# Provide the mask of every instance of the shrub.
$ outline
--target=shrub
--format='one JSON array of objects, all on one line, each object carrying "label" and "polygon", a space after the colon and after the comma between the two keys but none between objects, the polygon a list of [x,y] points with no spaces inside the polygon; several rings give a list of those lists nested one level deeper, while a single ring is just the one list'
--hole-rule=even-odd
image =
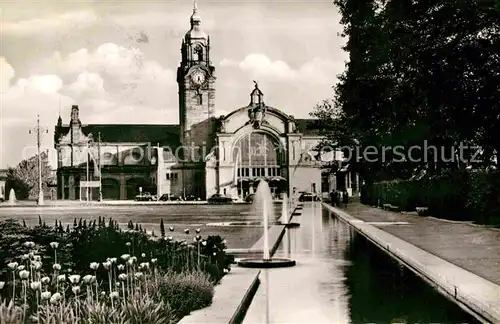
[{"label": "shrub", "polygon": [[160,279],[158,292],[162,299],[172,307],[176,317],[180,318],[188,315],[191,311],[206,307],[211,304],[214,292],[214,284],[210,281],[208,276],[201,272],[183,273],[179,273],[169,272]]},{"label": "shrub", "polygon": [[417,180],[402,180],[386,181],[364,185],[361,190],[361,203],[370,205],[387,204],[398,205],[402,211],[415,211],[416,207],[428,207],[429,214],[437,217],[458,220],[473,220],[479,223],[500,225],[500,171],[483,171],[469,172],[460,170],[439,177]]},{"label": "shrub", "polygon": [[[168,324],[175,323],[175,316],[169,304],[162,301],[156,301],[148,295],[147,296],[137,294],[128,300],[122,312],[123,322],[134,323],[163,324]],[[88,322],[92,324],[96,322]],[[110,322],[102,322],[106,324]]]}]

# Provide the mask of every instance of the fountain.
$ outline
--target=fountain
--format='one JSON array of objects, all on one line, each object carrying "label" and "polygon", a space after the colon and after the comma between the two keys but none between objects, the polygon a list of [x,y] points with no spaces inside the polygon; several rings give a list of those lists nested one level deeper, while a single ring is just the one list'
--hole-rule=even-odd
[{"label": "fountain", "polygon": [[253,204],[255,211],[262,213],[263,221],[263,259],[243,259],[238,262],[238,265],[242,267],[253,268],[265,268],[288,267],[294,266],[297,263],[293,260],[284,258],[271,258],[270,253],[268,232],[269,222],[269,218],[272,218],[273,214],[273,203],[271,191],[267,182],[263,180],[261,180],[258,185]]},{"label": "fountain", "polygon": [[298,223],[293,223],[289,222],[290,217],[290,213],[289,208],[294,211],[294,206],[289,204],[288,198],[286,193],[285,192],[283,196],[282,209],[282,216],[280,220],[280,224],[284,225],[288,228],[293,227],[297,227],[301,225]]},{"label": "fountain", "polygon": [[10,205],[15,205],[16,203],[16,197],[15,192],[13,188],[12,187],[9,193],[9,201]]}]

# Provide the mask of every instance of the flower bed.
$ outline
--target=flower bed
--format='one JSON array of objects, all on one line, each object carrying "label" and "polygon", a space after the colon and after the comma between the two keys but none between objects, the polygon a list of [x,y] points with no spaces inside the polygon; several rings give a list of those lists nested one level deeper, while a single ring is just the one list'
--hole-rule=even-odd
[{"label": "flower bed", "polygon": [[184,241],[176,241],[168,237],[157,237],[149,235],[136,226],[137,230],[121,231],[115,221],[100,219],[89,224],[82,220],[65,229],[59,224],[51,228],[44,224],[31,228],[20,225],[13,221],[0,222],[0,261],[7,265],[0,273],[0,295],[2,299],[0,306],[0,323],[174,323],[192,311],[211,304],[214,286],[229,269],[232,258],[225,253],[225,242],[218,236],[201,237],[198,230],[191,243]]}]

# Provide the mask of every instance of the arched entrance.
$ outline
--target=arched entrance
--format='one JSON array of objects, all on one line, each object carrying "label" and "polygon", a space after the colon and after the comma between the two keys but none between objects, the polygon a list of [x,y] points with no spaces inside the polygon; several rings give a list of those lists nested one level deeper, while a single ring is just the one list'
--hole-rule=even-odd
[{"label": "arched entrance", "polygon": [[235,162],[235,174],[237,186],[238,196],[245,197],[249,194],[254,192],[258,183],[262,179],[268,181],[274,196],[278,196],[287,190],[287,183],[283,166],[285,153],[285,149],[275,137],[263,131],[255,131],[244,135],[238,139],[233,148],[233,159]]},{"label": "arched entrance", "polygon": [[134,197],[140,193],[140,188],[142,188],[142,193],[148,192],[152,194],[156,194],[156,186],[153,185],[149,179],[142,178],[136,177],[138,178],[131,178],[127,181],[126,185],[127,193],[127,199],[130,200],[134,199]]},{"label": "arched entrance", "polygon": [[103,199],[107,199],[116,200],[120,199],[120,183],[118,180],[110,178],[104,178],[106,179],[102,179],[102,195]]}]

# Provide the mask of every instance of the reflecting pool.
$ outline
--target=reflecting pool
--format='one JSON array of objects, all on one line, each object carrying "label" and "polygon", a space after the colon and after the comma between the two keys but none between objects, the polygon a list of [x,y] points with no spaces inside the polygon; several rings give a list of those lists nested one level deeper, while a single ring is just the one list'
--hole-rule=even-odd
[{"label": "reflecting pool", "polygon": [[244,323],[375,323],[479,323],[475,319],[436,291],[421,279],[375,246],[346,224],[334,217],[318,203],[306,203],[301,216],[294,217],[293,222],[299,222],[301,227],[287,230],[277,255],[291,258],[297,261],[297,266],[290,268],[262,270],[261,284],[246,315]]}]

